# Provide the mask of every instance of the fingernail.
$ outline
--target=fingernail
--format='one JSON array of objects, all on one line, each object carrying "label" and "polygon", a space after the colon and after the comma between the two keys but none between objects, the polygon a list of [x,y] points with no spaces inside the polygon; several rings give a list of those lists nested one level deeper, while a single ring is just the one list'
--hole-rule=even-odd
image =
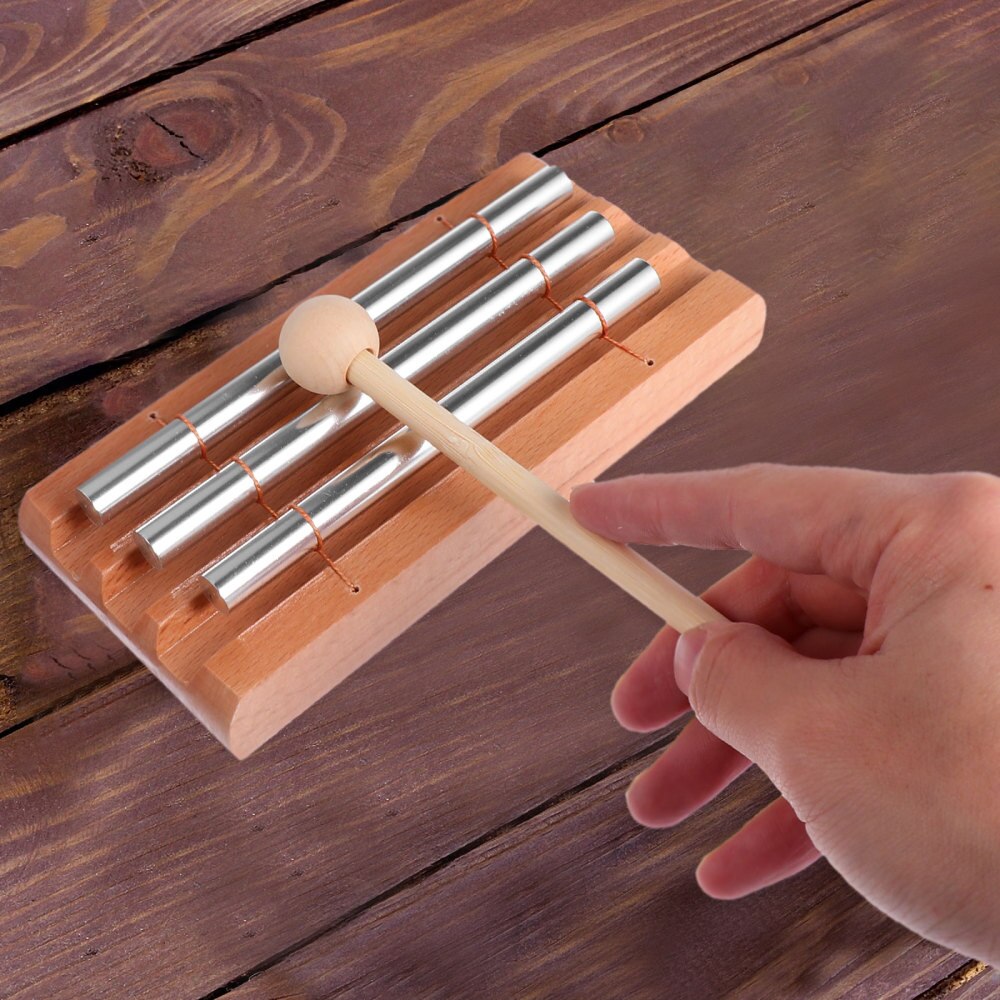
[{"label": "fingernail", "polygon": [[688,695],[691,680],[697,659],[708,638],[706,630],[699,627],[682,633],[675,647],[674,662],[675,681],[683,694]]},{"label": "fingernail", "polygon": [[626,804],[631,815],[635,818],[635,805],[634,796],[640,782],[648,771],[643,770],[631,782],[627,789],[625,794]]},{"label": "fingernail", "polygon": [[618,693],[621,682],[621,676],[612,689],[609,701],[612,714],[616,721],[621,725],[621,720],[617,708]]}]

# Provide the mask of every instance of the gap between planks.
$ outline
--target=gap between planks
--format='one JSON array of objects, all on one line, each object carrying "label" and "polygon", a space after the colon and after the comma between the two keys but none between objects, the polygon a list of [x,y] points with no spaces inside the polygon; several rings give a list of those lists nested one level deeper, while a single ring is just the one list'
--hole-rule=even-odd
[{"label": "gap between planks", "polygon": [[535,152],[536,156],[543,157],[549,153],[565,147],[603,128],[624,117],[639,113],[682,92],[693,88],[736,67],[766,54],[774,49],[795,41],[802,36],[820,28],[831,22],[849,15],[861,8],[872,4],[876,0],[857,0],[836,12],[817,19],[809,24],[771,41],[744,55],[730,60],[722,65],[695,77],[683,84],[633,105],[598,122],[569,134]]},{"label": "gap between planks", "polygon": [[913,998],[913,1000],[937,1000],[948,995],[953,994],[975,980],[990,968],[984,963],[974,959],[969,959],[946,977]]},{"label": "gap between planks", "polygon": [[[92,100],[41,119],[0,138],[0,152],[28,139],[33,138],[90,112],[137,94],[148,88],[222,57],[250,44],[342,7],[348,6],[356,0],[321,0],[315,3],[238,34],[219,44],[112,89]],[[834,13],[825,16],[758,49],[691,80],[686,86],[693,86],[705,79],[732,66],[852,11],[873,0],[856,0]],[[589,125],[586,130],[578,130],[546,148],[555,148],[593,129]],[[657,95],[636,105],[624,114],[642,110],[661,99],[663,95]],[[598,128],[614,120],[619,115],[612,115],[592,127]]]},{"label": "gap between planks", "polygon": [[585,793],[594,786],[625,771],[644,760],[658,754],[675,739],[681,729],[672,727],[669,732],[649,743],[640,750],[626,756],[599,770],[580,782],[549,797],[510,820],[483,833],[349,910],[326,926],[290,945],[209,993],[202,996],[198,1000],[218,1000],[240,987],[257,975],[270,969],[302,949],[354,923],[374,907],[427,880],[481,847],[504,836],[548,811]]},{"label": "gap between planks", "polygon": [[354,0],[322,0],[316,3],[282,16],[239,34],[215,46],[114,88],[92,100],[50,115],[0,138],[0,152],[26,140],[37,136],[88,113],[134,95],[150,87],[235,51],[243,46],[278,33],[312,18],[350,4]]}]

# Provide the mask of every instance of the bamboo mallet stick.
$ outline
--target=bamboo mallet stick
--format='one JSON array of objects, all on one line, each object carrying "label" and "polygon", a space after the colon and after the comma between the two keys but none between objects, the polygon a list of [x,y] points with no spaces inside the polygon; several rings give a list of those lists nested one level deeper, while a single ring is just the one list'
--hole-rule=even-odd
[{"label": "bamboo mallet stick", "polygon": [[628,547],[596,535],[580,525],[572,515],[567,501],[533,474],[377,358],[379,343],[377,328],[365,310],[351,300],[337,296],[316,296],[300,304],[287,318],[280,335],[281,360],[287,374],[307,390],[332,396],[352,385],[367,395],[498,495],[520,511],[679,632],[710,622],[725,620],[722,615]]}]

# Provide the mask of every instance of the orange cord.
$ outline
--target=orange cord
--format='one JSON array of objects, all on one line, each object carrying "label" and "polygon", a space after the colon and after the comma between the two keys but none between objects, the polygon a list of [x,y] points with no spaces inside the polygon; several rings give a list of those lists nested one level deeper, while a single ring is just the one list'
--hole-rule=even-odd
[{"label": "orange cord", "polygon": [[336,564],[326,552],[324,546],[324,540],[317,526],[309,514],[298,504],[290,504],[289,509],[297,512],[306,522],[312,530],[316,538],[316,551],[341,581],[346,586],[354,593],[360,592],[360,587],[349,578]]},{"label": "orange cord", "polygon": [[487,230],[491,239],[491,250],[488,256],[496,262],[502,269],[506,270],[508,266],[499,255],[499,239],[492,225],[489,220],[479,213],[474,213],[471,217],[481,223]]},{"label": "orange cord", "polygon": [[183,415],[177,415],[175,419],[179,420],[190,430],[197,440],[201,450],[201,456],[212,468],[216,472],[220,471],[220,466],[215,463],[209,456],[206,444],[202,437],[193,423]]},{"label": "orange cord", "polygon": [[519,259],[523,259],[534,265],[538,270],[543,278],[545,285],[545,291],[543,296],[553,307],[558,312],[562,312],[564,307],[554,298],[552,281],[550,276],[542,264],[536,257],[529,253],[523,253]]},{"label": "orange cord", "polygon": [[263,487],[249,466],[240,457],[235,457],[230,460],[239,466],[249,477],[253,483],[257,494],[257,500],[261,507],[270,515],[272,519],[277,519],[279,515],[272,507],[267,504],[264,498]]},{"label": "orange cord", "polygon": [[[316,536],[316,551],[341,581],[346,586],[354,593],[360,592],[360,587],[348,578],[325,551],[321,533],[308,513],[298,505],[292,504],[289,509],[295,510],[307,523]],[[257,496],[257,501],[273,520],[280,516],[265,500],[262,485],[250,467],[240,457],[234,457],[230,460],[238,465],[250,478],[254,485]],[[206,444],[191,421],[179,414],[175,419],[181,420],[195,436],[200,446],[202,456],[217,473],[221,467],[212,461],[208,455]],[[167,424],[157,413],[151,413],[149,417],[163,427]]]},{"label": "orange cord", "polygon": [[[575,301],[581,301],[593,310],[600,320],[602,330],[600,337],[608,343],[647,365],[652,365],[652,360],[642,356],[622,342],[610,337],[609,324],[598,306],[586,296],[579,296]],[[545,283],[545,290],[542,297],[558,312],[562,312],[565,307],[554,297],[552,280],[545,268],[535,256],[529,253],[523,253],[518,259],[527,260],[539,270]],[[488,256],[506,271],[509,265],[499,256],[499,239],[489,220],[479,213],[474,213],[471,217],[481,223],[487,230],[491,239],[491,249]],[[437,215],[437,220],[448,228],[454,228],[443,215]]]},{"label": "orange cord", "polygon": [[579,301],[591,308],[597,316],[601,324],[602,330],[600,337],[612,345],[620,349],[632,357],[646,364],[650,364],[650,360],[637,353],[625,344],[612,338],[609,334],[609,325],[604,315],[596,303],[586,296],[579,296],[573,301]]}]

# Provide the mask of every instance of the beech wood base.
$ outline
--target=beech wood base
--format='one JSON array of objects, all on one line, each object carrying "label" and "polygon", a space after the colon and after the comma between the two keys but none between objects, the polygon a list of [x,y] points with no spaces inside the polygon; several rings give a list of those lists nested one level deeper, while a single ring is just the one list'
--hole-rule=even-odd
[{"label": "beech wood base", "polygon": [[[326,551],[360,591],[355,593],[314,553],[227,615],[207,601],[194,574],[270,518],[259,504],[241,511],[215,533],[193,545],[164,570],[152,570],[129,535],[136,525],[212,471],[200,457],[104,526],[93,525],[74,499],[74,487],[153,430],[276,347],[282,315],[29,490],[20,508],[21,531],[30,546],[234,755],[244,758],[524,534],[531,524],[441,455],[326,542]],[[510,261],[586,210],[603,211],[617,231],[611,247],[555,285],[555,298],[567,302],[629,259],[640,255],[657,268],[663,284],[659,293],[613,328],[614,337],[654,363],[650,366],[604,341],[593,342],[482,425],[484,435],[560,492],[598,475],[755,348],[763,329],[765,310],[762,298],[723,272],[710,271],[664,236],[651,234],[615,207],[576,187],[573,197],[500,246],[501,257]],[[539,160],[523,154],[486,177],[317,291],[349,296],[442,233],[442,219],[454,223],[539,168]],[[390,415],[379,411],[269,492],[268,503],[279,510],[352,460],[395,425]],[[521,310],[420,384],[437,398],[550,315],[553,306],[541,300]],[[497,263],[487,259],[464,272],[381,330],[385,348],[497,271]],[[303,392],[291,395],[208,451],[218,464],[316,398]]]}]

